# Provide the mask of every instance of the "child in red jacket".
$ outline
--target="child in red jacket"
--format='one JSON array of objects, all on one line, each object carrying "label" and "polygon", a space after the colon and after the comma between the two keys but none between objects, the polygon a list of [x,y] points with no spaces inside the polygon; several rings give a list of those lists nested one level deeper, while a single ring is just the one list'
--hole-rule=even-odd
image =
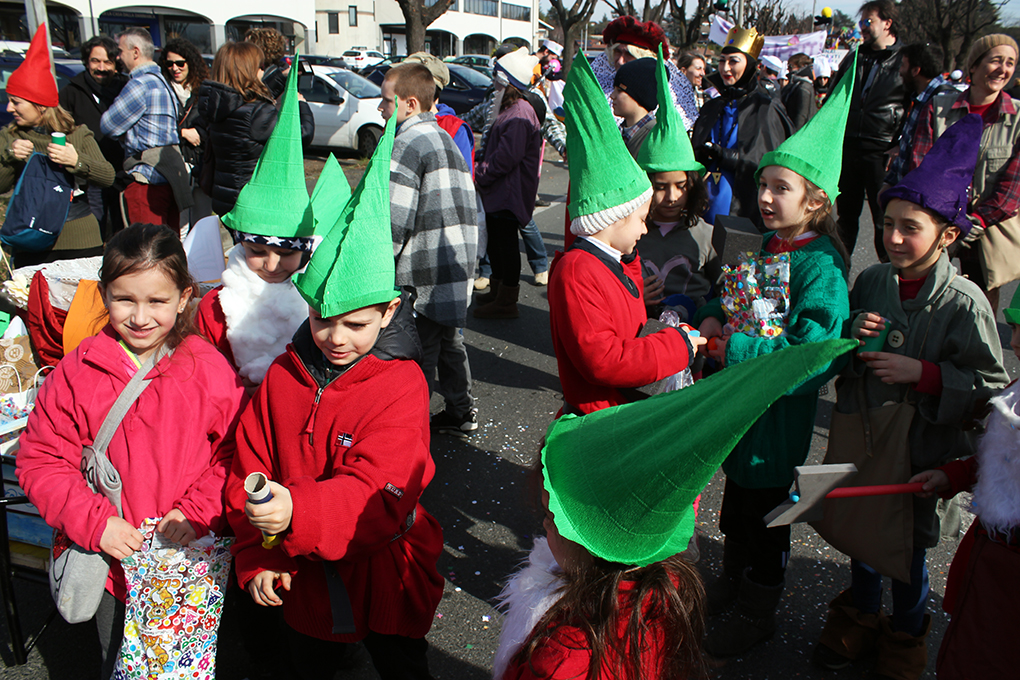
[{"label": "child in red jacket", "polygon": [[307,317],[306,305],[291,280],[291,276],[306,265],[315,241],[315,232],[331,229],[350,195],[350,189],[335,159],[331,155],[323,168],[310,203],[305,181],[295,72],[291,72],[277,124],[263,150],[251,180],[243,187],[232,210],[221,218],[222,224],[231,232],[237,245],[229,251],[227,266],[222,275],[223,284],[206,294],[201,300],[195,321],[198,331],[220,350],[236,368],[250,394],[254,393],[274,359],[282,354],[297,329]]},{"label": "child in red jacket", "polygon": [[[309,319],[299,329],[286,353],[275,361],[238,427],[238,453],[227,485],[228,518],[238,537],[234,548],[238,580],[260,606],[283,606],[293,670],[298,678],[328,678],[334,674],[345,643],[363,641],[381,677],[429,678],[425,639],[444,587],[435,565],[443,546],[439,525],[417,502],[435,472],[429,452],[429,390],[419,366],[391,346],[383,353],[377,344],[382,330],[388,327],[399,303],[394,274],[388,207],[389,165],[395,119],[391,120],[370,166],[339,221],[319,247],[295,285],[309,305]],[[244,479],[253,472],[266,474],[274,498],[260,505],[245,501]],[[263,535],[277,535],[278,545],[263,548]]]},{"label": "child in red jacket", "polygon": [[[644,232],[652,191],[649,179],[629,154],[607,108],[601,103],[601,91],[583,55],[575,64],[565,88],[569,95],[565,104],[573,198],[570,205],[571,231],[578,236],[565,253],[558,253],[552,265],[549,289],[550,323],[566,411],[583,415],[628,401],[621,388],[639,388],[686,369],[703,340],[677,328],[667,328],[643,337],[638,336],[648,319],[642,295],[644,283],[635,245]],[[610,173],[594,172],[593,165],[612,168]]]}]

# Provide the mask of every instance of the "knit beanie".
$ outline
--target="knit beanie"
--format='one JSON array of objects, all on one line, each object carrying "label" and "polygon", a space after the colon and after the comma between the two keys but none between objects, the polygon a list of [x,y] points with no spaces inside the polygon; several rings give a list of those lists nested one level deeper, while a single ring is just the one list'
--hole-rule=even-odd
[{"label": "knit beanie", "polygon": [[228,229],[247,234],[309,245],[315,226],[305,178],[297,88],[298,68],[292,68],[288,78],[276,124],[260,155],[250,180],[240,191],[236,203],[229,213],[221,217],[221,221]]},{"label": "knit beanie", "polygon": [[400,295],[395,286],[395,262],[393,254],[390,209],[390,167],[397,116],[391,116],[363,177],[336,221],[315,250],[306,268],[295,280],[295,286],[309,305],[325,318],[334,317],[371,305],[390,302]]},{"label": "knit beanie", "polygon": [[640,149],[637,160],[640,167],[647,173],[679,171],[705,173],[705,167],[695,160],[692,145],[675,105],[667,74],[662,50],[660,45],[656,67],[656,84],[658,109],[656,115],[656,124],[649,132]]},{"label": "knit beanie", "polygon": [[833,205],[838,196],[843,154],[843,142],[855,79],[857,55],[859,51],[855,51],[853,65],[839,82],[822,107],[803,127],[774,150],[766,153],[760,162],[754,178],[757,183],[764,168],[772,165],[785,167],[797,173],[823,190]]},{"label": "knit beanie", "polygon": [[972,227],[967,212],[969,192],[978,158],[983,127],[982,118],[977,114],[968,114],[952,125],[939,137],[917,167],[909,172],[899,183],[883,193],[879,198],[883,211],[892,199],[905,200],[938,214],[951,223],[959,227],[964,234],[968,234]]},{"label": "knit beanie", "polygon": [[656,60],[644,58],[631,61],[624,64],[616,71],[614,78],[614,86],[625,92],[647,111],[654,111],[658,105],[655,76],[656,70]]},{"label": "knit beanie", "polygon": [[604,95],[584,54],[580,53],[575,59],[564,89],[564,107],[571,188],[571,201],[568,207],[571,218],[571,232],[578,236],[595,234],[633,213],[650,199],[652,190],[647,174],[641,170],[627,149]]},{"label": "knit beanie", "polygon": [[855,341],[845,339],[791,346],[730,367],[681,390],[579,416],[568,414],[551,423],[542,452],[544,483],[557,530],[564,538],[577,542],[595,556],[617,564],[646,566],[684,551],[694,531],[693,502],[749,428],[777,399],[857,346]]},{"label": "knit beanie", "polygon": [[310,201],[315,221],[315,235],[324,236],[328,233],[339,218],[342,211],[352,195],[350,186],[339,164],[331,152],[326,160],[314,187]]},{"label": "knit beanie", "polygon": [[1020,325],[1020,286],[1015,291],[1009,306],[1003,309],[1003,314],[1007,323]]},{"label": "knit beanie", "polygon": [[59,107],[58,88],[51,69],[51,56],[47,44],[46,23],[41,23],[33,37],[22,64],[9,75],[6,86],[6,95],[17,97],[43,107]]},{"label": "knit beanie", "polygon": [[1015,55],[1020,59],[1020,51],[1016,42],[1011,36],[1004,34],[991,34],[982,37],[975,41],[970,50],[966,62],[968,71],[974,67],[988,51],[998,46],[1007,45],[1013,49]]}]

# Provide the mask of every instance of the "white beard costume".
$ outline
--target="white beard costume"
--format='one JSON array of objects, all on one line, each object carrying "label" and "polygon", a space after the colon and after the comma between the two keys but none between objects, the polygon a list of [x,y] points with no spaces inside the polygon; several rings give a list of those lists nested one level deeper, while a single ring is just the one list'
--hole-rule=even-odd
[{"label": "white beard costume", "polygon": [[986,423],[986,431],[981,440],[978,448],[979,464],[971,509],[990,533],[1010,535],[1020,526],[1020,428],[1020,382],[1015,382],[996,397],[990,400],[993,410]]}]

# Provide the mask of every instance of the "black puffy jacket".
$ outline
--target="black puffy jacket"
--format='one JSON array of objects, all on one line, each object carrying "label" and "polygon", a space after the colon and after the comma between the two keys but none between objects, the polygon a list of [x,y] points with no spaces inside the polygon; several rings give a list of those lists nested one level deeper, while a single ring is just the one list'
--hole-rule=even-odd
[{"label": "black puffy jacket", "polygon": [[[855,82],[847,122],[844,144],[868,151],[885,150],[894,145],[903,115],[905,90],[899,71],[902,58],[900,51],[903,43],[898,42],[883,50],[875,50],[863,46],[859,48]],[[830,91],[835,91],[836,85],[854,62],[854,51],[844,58],[836,75],[832,78]],[[868,89],[864,93],[864,86],[870,82]],[[877,69],[872,77],[871,69]]]},{"label": "black puffy jacket", "polygon": [[[238,90],[214,81],[206,81],[199,91],[199,112],[206,122],[208,133],[208,147],[214,162],[213,186],[211,197],[213,211],[223,216],[233,208],[240,190],[250,179],[263,148],[276,124],[278,113],[275,103],[262,97],[246,102]],[[303,102],[299,104],[302,140],[310,140],[314,132],[314,122],[310,108]]]}]

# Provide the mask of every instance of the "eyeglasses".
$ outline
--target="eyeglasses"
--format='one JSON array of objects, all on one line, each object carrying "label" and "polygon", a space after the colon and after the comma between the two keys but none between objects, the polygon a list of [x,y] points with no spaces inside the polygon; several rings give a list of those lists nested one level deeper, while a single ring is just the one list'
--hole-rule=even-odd
[{"label": "eyeglasses", "polygon": [[179,60],[171,61],[166,61],[167,67],[174,66],[180,69],[186,68],[187,64],[187,60]]}]

